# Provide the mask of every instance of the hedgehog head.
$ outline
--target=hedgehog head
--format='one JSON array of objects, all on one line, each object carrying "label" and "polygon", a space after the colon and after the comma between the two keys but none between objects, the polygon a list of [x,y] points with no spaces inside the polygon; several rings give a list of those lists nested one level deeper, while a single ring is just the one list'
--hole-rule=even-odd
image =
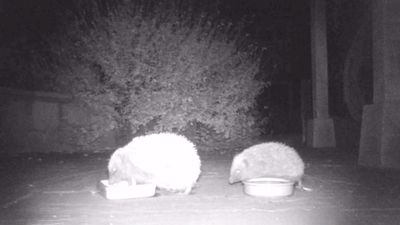
[{"label": "hedgehog head", "polygon": [[127,173],[127,169],[124,167],[128,166],[124,163],[124,154],[117,150],[112,155],[109,161],[108,166],[108,170],[109,184],[114,184],[123,181],[130,181],[130,179],[131,179]]},{"label": "hedgehog head", "polygon": [[248,171],[249,164],[248,160],[244,159],[240,154],[234,157],[231,168],[230,173],[229,183],[233,184],[234,183],[244,180],[248,179],[247,171]]}]

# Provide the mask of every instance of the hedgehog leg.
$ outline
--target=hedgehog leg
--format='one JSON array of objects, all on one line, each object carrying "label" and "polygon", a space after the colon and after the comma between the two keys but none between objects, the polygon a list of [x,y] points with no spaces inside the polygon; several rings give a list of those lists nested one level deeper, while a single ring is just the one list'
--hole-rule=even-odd
[{"label": "hedgehog leg", "polygon": [[192,188],[190,187],[186,188],[185,191],[181,194],[189,195],[191,191]]},{"label": "hedgehog leg", "polygon": [[303,180],[301,179],[297,181],[297,183],[296,187],[300,190],[305,191],[312,191],[312,188],[306,187],[303,185]]},{"label": "hedgehog leg", "polygon": [[132,176],[131,179],[128,180],[129,187],[130,186],[132,186],[137,184],[136,180],[134,176]]},{"label": "hedgehog leg", "polygon": [[297,181],[296,187],[301,190],[303,189],[303,183],[302,179],[301,179]]}]

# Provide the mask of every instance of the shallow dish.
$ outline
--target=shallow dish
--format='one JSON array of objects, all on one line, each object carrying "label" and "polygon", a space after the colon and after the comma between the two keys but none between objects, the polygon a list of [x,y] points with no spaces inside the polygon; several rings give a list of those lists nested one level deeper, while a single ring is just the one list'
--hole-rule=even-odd
[{"label": "shallow dish", "polygon": [[294,184],[294,182],[289,180],[278,178],[271,178],[265,177],[263,178],[256,178],[243,181],[244,187],[244,192],[249,195],[253,196],[264,197],[272,197],[270,198],[278,197],[282,197],[289,196],[293,194]]},{"label": "shallow dish", "polygon": [[101,180],[98,185],[99,192],[106,198],[112,200],[123,199],[138,198],[151,197],[155,195],[156,186],[153,184],[144,184],[130,185],[129,186],[127,182],[121,182],[116,184],[110,185],[107,180]]}]

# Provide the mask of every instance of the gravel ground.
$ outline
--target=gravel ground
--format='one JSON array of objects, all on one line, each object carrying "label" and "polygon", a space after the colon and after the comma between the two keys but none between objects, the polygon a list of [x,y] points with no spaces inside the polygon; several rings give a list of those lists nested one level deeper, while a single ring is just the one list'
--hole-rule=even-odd
[{"label": "gravel ground", "polygon": [[0,224],[58,225],[65,224],[163,224],[167,225],[194,224],[215,224],[219,225],[254,224],[338,225],[345,224],[400,224],[400,172],[396,171],[372,169],[357,167],[354,158],[343,154],[337,149],[317,150],[302,148],[300,152],[307,164],[304,185],[313,191],[295,190],[294,196],[278,199],[268,199],[244,195],[242,184],[229,185],[227,181],[232,154],[217,154],[211,153],[202,155],[202,173],[197,186],[191,195],[160,195],[150,198],[123,200],[107,200],[97,193],[96,185],[99,180],[106,178],[106,166],[109,154],[26,154],[14,156],[0,156],[0,174],[4,181],[0,185]]}]

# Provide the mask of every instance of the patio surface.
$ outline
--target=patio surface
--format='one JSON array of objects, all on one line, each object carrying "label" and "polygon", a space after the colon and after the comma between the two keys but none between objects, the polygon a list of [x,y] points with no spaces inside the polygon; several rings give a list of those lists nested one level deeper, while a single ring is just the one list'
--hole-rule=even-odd
[{"label": "patio surface", "polygon": [[202,174],[192,195],[161,195],[150,198],[123,200],[108,200],[97,194],[96,185],[99,180],[106,178],[106,166],[109,154],[26,154],[15,156],[1,156],[0,161],[0,174],[4,181],[0,183],[0,224],[58,225],[67,224],[113,224],[181,225],[214,224],[218,225],[255,224],[280,225],[284,224],[307,225],[375,224],[400,224],[400,172],[396,171],[372,169],[357,167],[355,157],[339,153],[342,149],[326,149],[320,150],[301,148],[300,152],[307,165],[304,185],[314,190],[308,191],[296,190],[293,196],[280,199],[271,199],[252,197],[244,195],[241,184],[229,185],[227,181],[232,154],[202,154]]}]

